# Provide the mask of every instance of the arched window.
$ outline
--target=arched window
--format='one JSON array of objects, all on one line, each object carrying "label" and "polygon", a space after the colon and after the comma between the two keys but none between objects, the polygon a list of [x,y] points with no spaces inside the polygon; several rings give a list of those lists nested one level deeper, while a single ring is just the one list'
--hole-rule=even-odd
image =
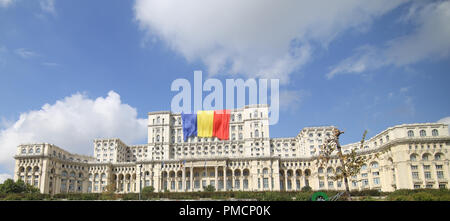
[{"label": "arched window", "polygon": [[374,169],[378,168],[379,164],[378,166],[378,162],[372,162],[371,165],[372,168]]},{"label": "arched window", "polygon": [[32,154],[30,153],[33,153],[33,149],[31,147],[28,152],[28,153]]},{"label": "arched window", "polygon": [[420,130],[420,135],[421,137],[426,136],[426,131],[424,130]]},{"label": "arched window", "polygon": [[242,115],[240,114],[238,114],[238,120],[241,121],[242,119]]},{"label": "arched window", "polygon": [[439,136],[438,130],[437,129],[433,129],[432,132],[432,136]]},{"label": "arched window", "polygon": [[324,170],[321,166],[318,170],[318,173],[323,173],[323,169]]},{"label": "arched window", "polygon": [[410,161],[416,161],[417,159],[417,155],[415,154],[411,154],[410,157]]},{"label": "arched window", "polygon": [[327,172],[328,174],[332,174],[333,172],[333,168],[329,167],[328,169],[327,167]]},{"label": "arched window", "polygon": [[367,165],[365,164],[364,163],[361,167],[361,170],[366,170],[367,169]]},{"label": "arched window", "polygon": [[40,153],[41,149],[40,151],[40,148],[37,148],[36,151],[36,153]]},{"label": "arched window", "polygon": [[235,121],[235,117],[233,113],[231,116],[231,121],[234,122]]},{"label": "arched window", "polygon": [[62,176],[65,176],[63,177],[67,176],[67,172],[65,171],[63,171],[62,174]]},{"label": "arched window", "polygon": [[26,149],[24,147],[21,152],[23,154],[27,153],[26,152]]},{"label": "arched window", "polygon": [[255,130],[255,137],[259,137],[259,130]]},{"label": "arched window", "polygon": [[441,153],[436,153],[435,156],[435,160],[443,160],[443,154]]},{"label": "arched window", "polygon": [[422,160],[426,161],[430,160],[429,159],[430,154],[426,153],[424,155],[423,153]]},{"label": "arched window", "polygon": [[156,140],[156,142],[159,142],[160,141],[160,137],[161,136],[157,135]]},{"label": "arched window", "polygon": [[160,122],[160,117],[157,117],[157,124],[161,123]]},{"label": "arched window", "polygon": [[411,130],[410,130],[406,133],[408,133],[408,137],[414,137],[414,132]]}]

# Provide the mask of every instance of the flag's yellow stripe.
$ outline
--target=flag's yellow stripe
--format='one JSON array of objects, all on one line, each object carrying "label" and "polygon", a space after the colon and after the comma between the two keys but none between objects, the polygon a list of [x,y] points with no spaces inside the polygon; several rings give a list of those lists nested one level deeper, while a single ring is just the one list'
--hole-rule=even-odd
[{"label": "flag's yellow stripe", "polygon": [[198,111],[197,114],[197,131],[198,137],[212,137],[213,127],[214,111]]}]

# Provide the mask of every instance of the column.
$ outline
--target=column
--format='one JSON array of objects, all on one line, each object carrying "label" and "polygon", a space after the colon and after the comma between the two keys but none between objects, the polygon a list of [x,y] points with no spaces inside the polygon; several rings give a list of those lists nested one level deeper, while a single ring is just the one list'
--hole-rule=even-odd
[{"label": "column", "polygon": [[185,192],[186,190],[186,169],[187,168],[183,167],[182,174],[182,192]]},{"label": "column", "polygon": [[227,180],[226,175],[226,166],[224,166],[223,169],[223,185],[224,191],[227,191],[227,185],[226,178]]},{"label": "column", "polygon": [[194,177],[193,170],[193,166],[191,166],[190,169],[190,191],[193,192],[194,183],[193,182],[193,175]]},{"label": "column", "polygon": [[287,170],[284,170],[284,179],[285,177],[284,186],[284,190],[287,191],[288,190],[287,185],[287,179],[288,181],[287,176]]},{"label": "column", "polygon": [[296,190],[297,190],[297,177],[296,170],[292,172],[295,174],[293,174],[294,176],[294,183],[293,181],[292,186],[293,188],[291,189]]},{"label": "column", "polygon": [[219,167],[215,166],[215,189],[217,192],[218,188],[218,168]]}]

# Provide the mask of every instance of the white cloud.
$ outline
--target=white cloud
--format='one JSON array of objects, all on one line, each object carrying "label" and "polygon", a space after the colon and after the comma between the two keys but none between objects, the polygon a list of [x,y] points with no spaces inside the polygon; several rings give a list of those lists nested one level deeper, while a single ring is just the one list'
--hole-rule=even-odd
[{"label": "white cloud", "polygon": [[413,33],[396,38],[389,41],[381,48],[377,48],[370,46],[365,46],[356,50],[353,55],[343,60],[330,71],[326,76],[329,79],[338,74],[356,74],[387,66],[403,67],[425,60],[438,60],[448,57],[450,50],[450,26],[447,24],[450,19],[450,1],[439,1],[426,4],[421,0],[412,4],[408,13],[400,18],[398,22],[411,23],[417,27]]},{"label": "white cloud", "polygon": [[56,14],[55,5],[55,0],[40,0],[40,6],[42,11],[48,13],[55,15]]},{"label": "white cloud", "polygon": [[14,178],[12,176],[12,175],[4,173],[0,174],[0,184],[2,184],[5,180]]},{"label": "white cloud", "polygon": [[116,137],[121,139],[126,143],[131,144],[144,141],[146,137],[146,119],[142,119],[138,118],[136,109],[126,104],[122,103],[119,95],[111,90],[106,97],[99,97],[95,99],[90,99],[84,95],[77,93],[58,101],[54,104],[44,104],[40,110],[34,110],[22,113],[17,121],[13,124],[0,131],[0,166],[10,171],[14,166],[14,162],[13,157],[19,144],[26,143],[43,142],[52,143],[73,153],[87,154],[91,155],[93,152],[93,139],[98,138],[112,138]]},{"label": "white cloud", "polygon": [[136,19],[142,29],[148,32],[150,38],[157,38],[167,43],[170,48],[184,57],[190,62],[201,61],[207,66],[210,74],[243,74],[255,77],[280,78],[282,83],[288,82],[290,74],[300,68],[311,59],[311,55],[314,50],[313,45],[319,44],[325,47],[338,35],[349,29],[365,30],[372,20],[397,7],[407,0],[389,0],[367,1],[356,0],[326,1],[310,1],[288,0],[275,2],[271,0],[251,0],[205,1],[201,0],[187,1],[177,1],[137,0],[134,7]]},{"label": "white cloud", "polygon": [[9,6],[13,3],[13,0],[0,0],[0,7],[4,7],[5,8]]},{"label": "white cloud", "polygon": [[445,117],[437,121],[438,123],[442,123],[449,124],[449,128],[448,129],[450,134],[450,116],[447,117]]},{"label": "white cloud", "polygon": [[41,64],[48,67],[55,67],[60,66],[60,64],[52,62],[44,62],[42,63]]},{"label": "white cloud", "polygon": [[279,98],[280,103],[279,103],[281,112],[282,111],[297,111],[301,104],[310,94],[309,92],[302,90],[283,90],[285,91],[280,91]]},{"label": "white cloud", "polygon": [[19,49],[14,50],[15,53],[21,57],[25,59],[28,58],[38,56],[38,54],[37,53],[27,49],[23,48],[19,48]]}]

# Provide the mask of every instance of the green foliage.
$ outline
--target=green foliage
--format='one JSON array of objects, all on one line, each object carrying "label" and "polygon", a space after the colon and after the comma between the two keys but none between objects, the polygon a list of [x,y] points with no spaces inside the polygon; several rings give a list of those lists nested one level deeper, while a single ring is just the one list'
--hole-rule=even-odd
[{"label": "green foliage", "polygon": [[289,194],[285,194],[281,192],[265,192],[261,200],[266,201],[291,201],[292,199],[292,198]]},{"label": "green foliage", "polygon": [[139,194],[135,193],[127,193],[129,194],[124,194],[123,196],[123,200],[139,200]]},{"label": "green foliage", "polygon": [[313,194],[313,192],[305,191],[301,191],[303,192],[298,192],[295,196],[295,200],[298,201],[311,201],[311,198]]},{"label": "green foliage", "polygon": [[[305,191],[257,192],[246,191],[208,192],[154,192],[146,191],[142,195],[142,200],[167,199],[228,199],[232,198],[237,199],[246,199],[262,201],[289,201],[293,200],[302,201],[310,201],[314,191]],[[368,201],[378,200],[409,201],[450,201],[450,190],[446,189],[420,189],[416,190],[399,190],[390,193],[374,190],[352,191],[351,195],[356,196],[355,200]],[[102,193],[64,193],[52,195],[36,193],[0,193],[0,200],[117,200],[121,199],[126,200],[139,200],[139,193],[118,194]],[[338,194],[338,191],[324,191],[330,198]],[[380,196],[386,196],[388,197],[378,198]]]},{"label": "green foliage", "polygon": [[148,187],[144,187],[141,192],[142,194],[146,194],[153,193],[155,189],[153,186],[146,186]]},{"label": "green foliage", "polygon": [[39,193],[39,189],[35,188],[34,186],[27,184],[21,180],[19,180],[16,182],[15,183],[12,179],[8,179],[2,184],[0,184],[0,193]]},{"label": "green foliage", "polygon": [[204,188],[204,192],[215,192],[215,187],[211,185],[209,185]]},{"label": "green foliage", "polygon": [[309,186],[305,186],[301,188],[301,191],[304,192],[308,192],[312,191],[312,188]]},{"label": "green foliage", "polygon": [[450,190],[446,189],[419,189],[411,190],[401,189],[403,190],[398,190],[393,192],[388,195],[387,200],[396,201],[450,201]]}]

